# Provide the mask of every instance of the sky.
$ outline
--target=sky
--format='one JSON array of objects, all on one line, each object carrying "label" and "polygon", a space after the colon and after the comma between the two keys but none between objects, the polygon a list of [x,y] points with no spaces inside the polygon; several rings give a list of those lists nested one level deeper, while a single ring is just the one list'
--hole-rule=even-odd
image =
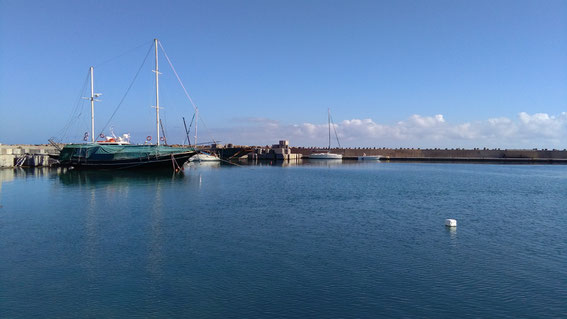
[{"label": "sky", "polygon": [[[361,147],[567,148],[567,1],[486,0],[298,1],[32,1],[0,0],[0,143],[46,143],[49,138],[64,142],[82,141],[85,132],[90,132],[90,105],[83,97],[90,95],[87,79],[89,66],[94,66],[95,91],[103,94],[95,105],[96,133],[131,133],[133,143],[142,143],[148,135],[155,137],[155,106],[153,39],[158,38],[189,94],[199,109],[198,142],[218,141],[244,145],[264,145],[287,139],[295,146],[328,146],[327,112],[329,108],[342,146]],[[190,125],[194,110],[160,50],[160,102],[166,134],[170,143],[182,143],[184,139],[183,116]]]}]

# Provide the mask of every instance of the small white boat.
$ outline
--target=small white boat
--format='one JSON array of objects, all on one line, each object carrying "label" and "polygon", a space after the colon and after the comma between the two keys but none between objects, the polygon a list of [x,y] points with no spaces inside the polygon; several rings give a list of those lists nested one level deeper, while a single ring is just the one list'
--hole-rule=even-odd
[{"label": "small white boat", "polygon": [[215,162],[220,161],[222,160],[218,157],[217,156],[205,153],[202,153],[195,155],[189,159],[192,162]]},{"label": "small white boat", "polygon": [[342,159],[343,155],[342,154],[326,153],[313,153],[309,155],[310,160],[311,159]]},{"label": "small white boat", "polygon": [[377,155],[366,155],[364,152],[362,156],[358,156],[358,160],[373,161],[379,161],[382,157],[383,156]]}]

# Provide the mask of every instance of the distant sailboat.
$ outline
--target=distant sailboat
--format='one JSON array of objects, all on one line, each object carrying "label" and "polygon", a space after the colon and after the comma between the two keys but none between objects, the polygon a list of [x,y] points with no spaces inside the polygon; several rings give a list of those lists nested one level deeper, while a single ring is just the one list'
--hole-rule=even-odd
[{"label": "distant sailboat", "polygon": [[[221,161],[220,157],[216,156],[215,154],[203,152],[204,151],[200,151],[199,153],[194,156],[190,159],[190,162],[219,162]],[[195,149],[198,149],[197,144],[197,140],[198,136],[197,131],[199,116],[199,110],[197,107],[195,110],[195,134],[194,139],[195,145]]]},{"label": "distant sailboat", "polygon": [[[82,144],[67,144],[61,150],[58,158],[61,165],[76,168],[117,169],[125,169],[159,167],[172,167],[176,169],[181,167],[186,161],[197,153],[194,148],[178,147],[173,147],[165,145],[160,145],[160,140],[165,137],[160,138],[159,99],[159,93],[158,44],[158,40],[154,38],[155,50],[155,56],[156,110],[156,121],[157,133],[156,144],[136,145],[130,144],[129,139],[129,135],[126,134],[121,137],[107,137],[105,141],[96,141],[94,134],[94,102],[100,94],[94,94],[93,71],[93,67],[90,68],[91,88],[91,97],[89,98],[91,102],[91,142]],[[85,133],[85,140],[88,140],[88,133]],[[148,136],[147,140],[151,141],[151,136]],[[106,138],[101,134],[100,138]]]},{"label": "distant sailboat", "polygon": [[[309,155],[310,160],[311,159],[315,159],[338,160],[342,159],[343,155],[341,154],[335,154],[330,152],[331,148],[331,120],[330,109],[328,109],[328,138],[329,142],[327,151],[325,152],[313,153]],[[337,137],[336,132],[335,130],[335,135],[337,139],[337,143],[338,141],[338,135]]]}]

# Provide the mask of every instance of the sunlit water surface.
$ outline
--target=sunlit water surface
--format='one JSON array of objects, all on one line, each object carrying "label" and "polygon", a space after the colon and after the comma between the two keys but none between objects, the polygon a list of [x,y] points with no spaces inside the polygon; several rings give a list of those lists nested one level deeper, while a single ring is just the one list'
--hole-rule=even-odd
[{"label": "sunlit water surface", "polygon": [[[455,317],[567,317],[567,166],[363,163],[342,164],[318,162],[295,166],[256,166],[196,165],[186,168],[184,175],[173,175],[170,171],[149,173],[135,172],[59,172],[55,170],[0,170],[0,318],[35,317],[154,317],[221,318],[286,317],[290,318]],[[443,227],[446,217],[459,220],[456,230]]]}]

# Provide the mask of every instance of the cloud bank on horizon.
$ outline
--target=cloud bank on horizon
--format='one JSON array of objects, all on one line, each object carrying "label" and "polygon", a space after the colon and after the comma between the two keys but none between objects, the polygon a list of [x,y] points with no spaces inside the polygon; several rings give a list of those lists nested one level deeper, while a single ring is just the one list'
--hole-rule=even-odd
[{"label": "cloud bank on horizon", "polygon": [[[405,120],[392,124],[381,124],[369,119],[358,119],[344,120],[334,124],[342,146],[351,147],[373,147],[458,148],[549,148],[566,149],[565,138],[567,131],[567,111],[556,115],[541,113],[529,114],[521,111],[515,119],[505,117],[491,118],[482,121],[459,123],[452,123],[441,114],[426,116],[415,114]],[[244,125],[219,131],[222,140],[251,145],[271,145],[281,139],[288,139],[293,146],[312,146],[323,147],[328,144],[328,127],[326,123],[320,124],[309,123],[293,124],[284,124],[276,120],[260,118],[247,118]],[[337,147],[337,142],[332,132],[332,147]]]}]

